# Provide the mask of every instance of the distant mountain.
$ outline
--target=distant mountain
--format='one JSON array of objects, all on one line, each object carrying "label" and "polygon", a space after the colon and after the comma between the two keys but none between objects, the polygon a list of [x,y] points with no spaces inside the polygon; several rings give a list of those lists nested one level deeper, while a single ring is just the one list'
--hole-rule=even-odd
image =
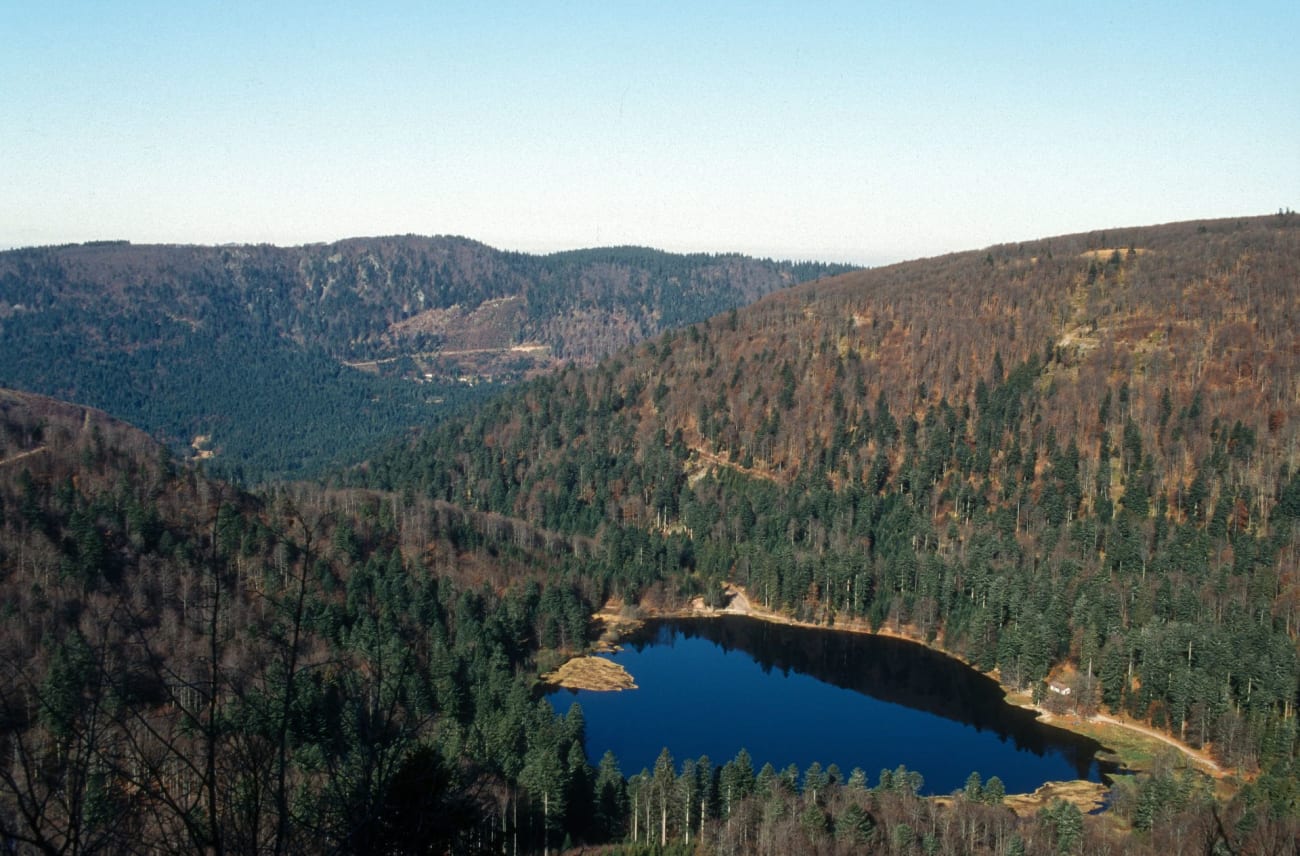
[{"label": "distant mountain", "polygon": [[1300,590],[1295,534],[1300,526],[1300,217],[1285,215],[1109,230],[1006,245],[854,273],[792,288],[585,368],[541,378],[374,460],[364,479],[595,539],[580,573],[623,599],[717,597],[723,581],[743,584],[759,602],[814,622],[894,628],[941,644],[1012,684],[1042,689],[1047,678],[1078,682],[1071,703],[1128,712],[1246,767],[1295,756]]},{"label": "distant mountain", "polygon": [[455,398],[473,384],[510,382],[573,361],[587,364],[619,347],[748,302],[789,284],[846,269],[826,265],[778,263],[735,256],[681,256],[633,247],[534,256],[507,253],[461,238],[392,237],[289,248],[266,246],[137,246],[119,241],[0,252],[0,383],[104,408],[201,457],[216,454],[216,464],[258,475],[318,470],[326,462],[354,455],[378,439],[436,418],[448,397]]},{"label": "distant mountain", "polygon": [[[1103,432],[1112,455],[1128,455],[1114,477],[1118,489],[1143,457],[1152,456],[1151,488],[1171,495],[1220,441],[1254,462],[1267,455],[1277,468],[1300,464],[1291,458],[1300,434],[1300,282],[1300,217],[1268,217],[1112,230],[1006,245],[847,274],[783,291],[746,308],[661,337],[588,370],[565,372],[529,385],[456,426],[506,448],[533,427],[551,429],[585,449],[597,442],[582,431],[593,415],[608,421],[604,431],[629,431],[630,451],[676,445],[695,471],[731,472],[785,486],[829,477],[838,490],[867,476],[878,452],[887,454],[891,482],[916,445],[939,424],[955,445],[996,456],[997,428],[1019,427],[1021,446],[1078,443],[1081,459],[1097,459]],[[575,446],[552,439],[547,448],[529,451],[529,470],[574,456]],[[516,512],[538,497],[516,491]],[[1003,402],[1013,394],[1034,405]]]}]

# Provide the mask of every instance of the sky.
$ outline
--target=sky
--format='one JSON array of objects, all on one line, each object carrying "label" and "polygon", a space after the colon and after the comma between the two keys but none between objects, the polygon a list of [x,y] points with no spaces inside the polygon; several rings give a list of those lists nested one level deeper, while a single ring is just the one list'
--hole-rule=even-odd
[{"label": "sky", "polygon": [[134,242],[298,244],[384,234],[453,234],[528,253],[627,243],[681,252],[742,252],[759,256],[875,264],[1079,231],[1300,209],[1300,2],[1057,3],[479,2],[35,2],[0,1],[0,248],[123,238]]}]

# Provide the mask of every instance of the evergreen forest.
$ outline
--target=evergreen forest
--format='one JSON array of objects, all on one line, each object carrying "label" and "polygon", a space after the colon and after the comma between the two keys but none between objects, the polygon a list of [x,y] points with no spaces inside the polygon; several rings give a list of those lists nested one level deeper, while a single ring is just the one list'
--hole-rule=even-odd
[{"label": "evergreen forest", "polygon": [[[254,492],[210,477],[149,436],[97,411],[24,393],[0,393],[0,592],[7,617],[0,646],[0,835],[13,852],[344,853],[676,853],[1294,853],[1300,828],[1300,656],[1300,220],[1284,215],[1093,232],[1001,246],[806,282],[662,332],[596,360],[571,362],[461,407],[315,482],[268,482]],[[922,798],[922,780],[911,770],[772,769],[749,758],[676,758],[667,747],[652,770],[621,770],[617,757],[587,758],[581,707],[557,714],[541,696],[537,677],[590,646],[601,606],[647,615],[725,599],[724,587],[741,587],[761,607],[807,624],[898,633],[949,652],[1065,714],[1121,716],[1209,754],[1228,772],[1221,781],[1163,761],[1114,783],[1108,810],[1094,817],[1061,800],[1029,814],[1011,811],[1000,779],[975,771],[959,793]],[[8,308],[0,323],[36,323],[12,306],[17,273],[2,274]],[[379,335],[349,337],[356,358],[384,358]],[[1068,703],[1048,692],[1049,684],[1070,686]],[[340,419],[340,443],[362,437]],[[321,343],[322,365],[341,356]]]}]

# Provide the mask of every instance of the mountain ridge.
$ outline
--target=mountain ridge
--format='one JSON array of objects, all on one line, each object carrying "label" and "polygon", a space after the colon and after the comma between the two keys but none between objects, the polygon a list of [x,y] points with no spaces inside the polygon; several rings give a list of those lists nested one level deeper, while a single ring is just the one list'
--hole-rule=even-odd
[{"label": "mountain ridge", "polygon": [[735,256],[681,256],[637,248],[578,251],[542,257],[502,252],[466,238],[403,236],[284,248],[261,245],[206,247],[109,242],[0,252],[0,336],[8,346],[0,367],[0,383],[102,407],[162,437],[177,451],[209,436],[217,467],[246,467],[249,475],[311,471],[414,425],[440,418],[444,400],[472,397],[475,384],[497,385],[598,356],[675,324],[697,319],[833,268],[812,264],[793,265]]},{"label": "mountain ridge", "polygon": [[[1080,681],[1070,704],[1101,705],[1169,730],[1234,766],[1265,765],[1294,752],[1300,631],[1300,578],[1293,534],[1300,505],[1300,219],[1271,216],[1088,233],[997,247],[858,272],[781,291],[741,309],[655,339],[597,364],[538,379],[373,460],[356,478],[594,538],[596,550],[575,560],[575,573],[614,599],[672,601],[739,584],[764,605],[813,622],[862,621],[934,639],[1013,686],[1042,689],[1055,673]],[[1249,651],[1248,666],[1233,662],[1232,651]]]},{"label": "mountain ridge", "polygon": [[[995,851],[1018,839],[1026,852],[1059,852],[1064,829],[1086,850],[1165,852],[1197,835],[1206,848],[1283,853],[1295,839],[1300,678],[1300,468],[1296,465],[1300,372],[1300,222],[1268,217],[1101,233],[989,248],[798,286],[585,365],[543,375],[424,430],[330,481],[242,492],[172,458],[148,436],[83,407],[0,391],[0,583],[7,615],[0,652],[0,705],[11,761],[0,781],[0,834],[34,848],[338,852],[403,848],[544,850],[564,835],[576,842],[620,841],[655,804],[665,838],[683,835],[668,795],[700,793],[701,843],[740,847],[785,826],[799,848],[843,852],[876,846]],[[589,617],[598,604],[718,603],[737,584],[766,609],[810,623],[898,631],[937,644],[1063,713],[1109,709],[1206,751],[1241,778],[1217,795],[1192,771],[1163,769],[1115,781],[1107,814],[1086,818],[1063,802],[1017,819],[990,778],[987,802],[977,773],[953,798],[921,802],[905,768],[837,780],[755,773],[745,752],[719,766],[661,755],[653,774],[624,777],[612,755],[595,770],[583,755],[581,711],[559,717],[533,694],[533,679],[590,639]],[[105,328],[119,345],[132,330]]]}]

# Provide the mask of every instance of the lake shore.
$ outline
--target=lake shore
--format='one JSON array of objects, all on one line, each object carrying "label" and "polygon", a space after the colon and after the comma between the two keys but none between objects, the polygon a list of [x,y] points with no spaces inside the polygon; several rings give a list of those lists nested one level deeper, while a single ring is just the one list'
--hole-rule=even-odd
[{"label": "lake shore", "polygon": [[[1009,703],[1035,711],[1044,721],[1087,736],[1096,737],[1114,729],[1132,732],[1176,750],[1196,765],[1200,771],[1217,778],[1227,775],[1220,765],[1202,751],[1196,749],[1168,734],[1118,716],[1097,713],[1089,716],[1070,713],[1056,714],[1033,702],[1032,697],[1022,690],[1005,684],[995,670],[990,676],[998,680]],[[760,620],[783,624],[868,634],[905,639],[935,650],[975,668],[967,659],[945,648],[940,641],[930,642],[901,628],[873,630],[868,623],[858,620],[828,626],[794,619],[756,605],[740,586],[729,585],[727,589],[732,598],[723,610],[710,610],[697,599],[684,614],[699,617],[728,614],[743,615]]]},{"label": "lake shore", "polygon": [[[1150,768],[1155,759],[1174,750],[1198,771],[1217,780],[1223,781],[1230,775],[1205,753],[1145,725],[1106,714],[1095,714],[1089,717],[1068,713],[1053,713],[1034,703],[1030,694],[1002,683],[996,671],[989,675],[998,681],[1009,704],[1032,710],[1044,721],[1060,728],[1095,739],[1113,751],[1113,756],[1126,771],[1138,772]],[[594,617],[604,625],[596,651],[617,650],[619,640],[642,625],[644,620],[666,618],[714,618],[726,616],[743,616],[768,623],[896,638],[916,643],[975,668],[967,659],[943,648],[941,636],[935,641],[927,641],[906,627],[873,629],[866,621],[856,620],[829,625],[799,620],[756,604],[740,586],[727,585],[727,604],[720,608],[706,607],[700,597],[685,606],[671,609],[639,608],[630,616],[617,601],[609,603]],[[1106,787],[1093,782],[1076,781],[1048,784],[1031,794],[1008,795],[1007,805],[1019,813],[1032,814],[1055,798],[1067,799],[1084,811],[1094,810],[1103,798]]]}]

